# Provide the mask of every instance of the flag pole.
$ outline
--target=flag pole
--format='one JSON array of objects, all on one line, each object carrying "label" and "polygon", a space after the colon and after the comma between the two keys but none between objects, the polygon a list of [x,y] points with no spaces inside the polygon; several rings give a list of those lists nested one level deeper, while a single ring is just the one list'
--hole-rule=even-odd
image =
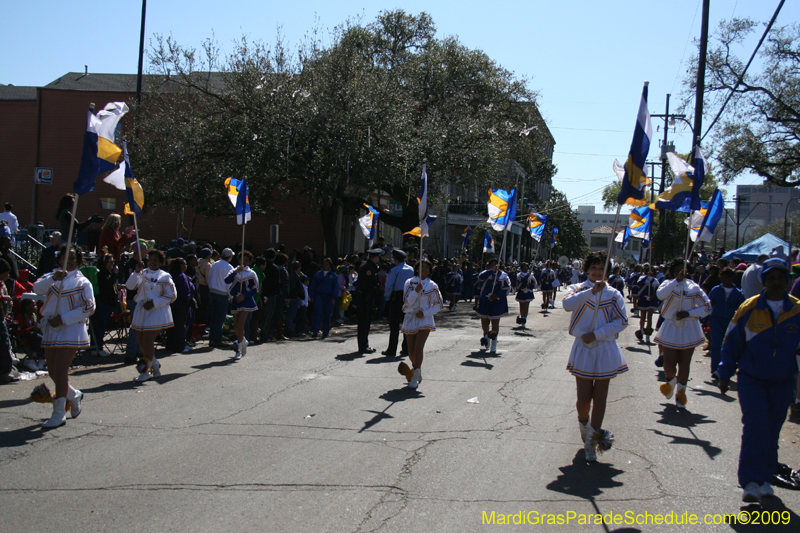
[{"label": "flag pole", "polygon": [[[68,258],[70,253],[70,248],[72,244],[72,237],[74,229],[75,218],[77,211],[78,200],[81,195],[76,195],[71,216],[65,252],[62,262],[62,269],[66,274]],[[57,302],[56,309],[57,316],[60,315],[59,310],[63,289],[64,279],[60,280]],[[94,103],[89,107],[93,112],[94,108]]]},{"label": "flag pole", "polygon": [[[605,261],[602,281],[605,281],[607,274],[613,240],[615,236],[614,232],[615,232],[617,226],[622,204],[618,204],[612,231],[612,237],[610,240],[606,258]],[[597,317],[599,310],[602,293],[602,289],[597,295],[597,300],[594,311],[592,323],[590,330],[593,333],[595,326]],[[588,347],[595,347],[595,342],[586,345]]]}]

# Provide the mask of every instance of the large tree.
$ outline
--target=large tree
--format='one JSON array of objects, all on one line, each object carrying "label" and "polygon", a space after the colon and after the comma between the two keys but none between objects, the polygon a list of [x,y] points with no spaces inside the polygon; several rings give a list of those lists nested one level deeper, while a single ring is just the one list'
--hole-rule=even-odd
[{"label": "large tree", "polygon": [[[714,117],[725,101],[730,98],[719,121],[710,132],[719,165],[720,178],[725,184],[748,170],[779,186],[794,186],[800,183],[800,24],[771,28],[757,60],[745,73],[746,62],[742,58],[742,44],[755,32],[761,33],[762,24],[749,19],[734,19],[721,22],[713,37],[707,57],[705,97],[705,115]],[[697,58],[695,57],[684,85],[691,94],[695,92]]]},{"label": "large tree", "polygon": [[[152,53],[153,70],[180,87],[169,95],[156,92],[144,102],[139,126],[147,171],[174,176],[172,192],[158,199],[171,205],[216,197],[220,206],[223,192],[210,189],[205,180],[195,180],[198,173],[252,177],[251,203],[257,212],[266,210],[285,194],[305,194],[320,217],[328,250],[333,254],[338,248],[335,224],[340,208],[353,213],[363,202],[375,203],[375,195],[386,194],[403,205],[403,217],[382,216],[382,221],[408,231],[417,225],[417,193],[422,162],[427,161],[432,204],[446,184],[510,186],[498,177],[509,159],[517,159],[528,176],[549,180],[555,170],[542,150],[542,120],[532,107],[535,96],[525,82],[496,64],[482,52],[468,49],[454,38],[436,39],[434,23],[426,13],[415,16],[396,11],[383,13],[370,25],[351,20],[334,29],[328,46],[312,36],[292,55],[279,42],[272,48],[242,40],[226,59],[211,40],[199,52],[160,38]],[[176,102],[182,103],[181,116],[159,119]],[[213,216],[215,206],[200,212]]]},{"label": "large tree", "polygon": [[546,233],[542,241],[539,256],[546,256],[551,243],[552,228],[558,228],[558,234],[555,247],[551,249],[550,257],[566,256],[571,259],[584,259],[590,250],[583,231],[582,224],[563,192],[553,189],[548,200],[546,207],[541,213],[548,215]]}]

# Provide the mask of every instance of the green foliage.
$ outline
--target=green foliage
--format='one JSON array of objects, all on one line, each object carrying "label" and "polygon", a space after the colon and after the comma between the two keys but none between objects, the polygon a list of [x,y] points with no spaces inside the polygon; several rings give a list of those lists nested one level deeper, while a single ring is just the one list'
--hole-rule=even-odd
[{"label": "green foliage", "polygon": [[407,231],[416,226],[416,198],[422,162],[427,161],[432,205],[448,183],[470,186],[495,182],[509,159],[517,160],[529,177],[549,181],[555,171],[543,149],[545,132],[527,81],[502,68],[482,52],[465,47],[455,38],[436,39],[434,23],[428,14],[411,15],[399,10],[381,13],[371,25],[351,20],[334,29],[324,45],[314,31],[294,53],[285,49],[279,36],[273,48],[242,38],[231,55],[223,58],[214,40],[207,40],[200,52],[177,44],[173,39],[158,38],[151,54],[151,71],[171,80],[146,94],[137,125],[137,159],[145,177],[165,183],[165,189],[153,195],[153,201],[176,209],[188,205],[208,217],[227,211],[221,181],[227,175],[250,178],[252,207],[256,213],[271,209],[284,195],[306,195],[315,207],[323,225],[329,254],[338,250],[335,222],[339,209],[353,210],[382,191],[405,207],[403,217],[382,216],[381,221]]},{"label": "green foliage", "polygon": [[[751,34],[761,33],[761,24],[749,19],[735,19],[728,21],[723,20],[713,37],[708,49],[705,95],[705,114],[715,116],[725,100],[732,94],[719,122],[712,131],[712,140],[720,166],[721,179],[725,184],[745,172],[752,172],[780,186],[794,186],[800,183],[800,85],[800,24],[772,28],[759,54],[760,58],[744,73],[746,63],[740,58],[739,53],[750,54]],[[688,97],[695,94],[697,57],[683,85]],[[747,49],[741,47],[747,39]]]},{"label": "green foliage", "polygon": [[549,215],[546,231],[541,247],[540,256],[546,256],[549,248],[552,228],[557,227],[559,231],[556,241],[556,245],[550,252],[550,257],[556,258],[563,255],[571,259],[583,259],[590,251],[579,219],[576,212],[572,209],[564,193],[560,191],[553,189],[543,213]]}]

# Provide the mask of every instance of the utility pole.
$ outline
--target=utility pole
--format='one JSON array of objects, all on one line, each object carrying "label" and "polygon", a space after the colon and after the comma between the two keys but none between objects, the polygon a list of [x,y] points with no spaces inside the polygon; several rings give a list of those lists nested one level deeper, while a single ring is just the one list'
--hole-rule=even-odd
[{"label": "utility pole", "polygon": [[693,163],[695,159],[695,150],[700,142],[702,131],[703,98],[704,96],[706,62],[708,40],[709,10],[710,0],[703,0],[703,7],[701,28],[700,49],[698,63],[696,90],[695,122],[693,131],[695,136],[692,149],[691,160]]},{"label": "utility pole", "polygon": [[740,220],[740,195],[737,194],[735,198],[736,223],[736,236],[734,249],[739,248],[739,228],[741,223]]}]

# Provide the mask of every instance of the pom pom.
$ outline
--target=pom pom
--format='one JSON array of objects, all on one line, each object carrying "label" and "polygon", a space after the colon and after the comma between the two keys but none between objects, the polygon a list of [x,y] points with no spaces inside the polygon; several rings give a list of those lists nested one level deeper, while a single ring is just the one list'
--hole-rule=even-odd
[{"label": "pom pom", "polygon": [[598,452],[602,453],[610,449],[614,441],[614,435],[607,430],[602,429],[595,432],[592,438]]},{"label": "pom pom", "polygon": [[146,373],[149,369],[149,364],[147,360],[143,359],[139,359],[136,366],[137,370],[140,374]]},{"label": "pom pom", "polygon": [[413,369],[404,362],[400,362],[398,368],[398,372],[402,375],[406,377],[407,381],[410,382],[413,376]]},{"label": "pom pom", "polygon": [[39,403],[53,403],[54,399],[54,396],[49,389],[46,384],[40,384],[34,388],[30,396],[30,400]]},{"label": "pom pom", "polygon": [[498,335],[498,331],[493,331],[495,330],[488,332],[488,338],[491,340],[496,340]]},{"label": "pom pom", "polygon": [[672,386],[667,382],[663,383],[659,386],[660,391],[664,396],[668,397],[671,395],[672,391]]},{"label": "pom pom", "polygon": [[681,389],[677,391],[676,396],[676,401],[685,406],[687,404],[688,400],[685,391],[685,389]]}]

